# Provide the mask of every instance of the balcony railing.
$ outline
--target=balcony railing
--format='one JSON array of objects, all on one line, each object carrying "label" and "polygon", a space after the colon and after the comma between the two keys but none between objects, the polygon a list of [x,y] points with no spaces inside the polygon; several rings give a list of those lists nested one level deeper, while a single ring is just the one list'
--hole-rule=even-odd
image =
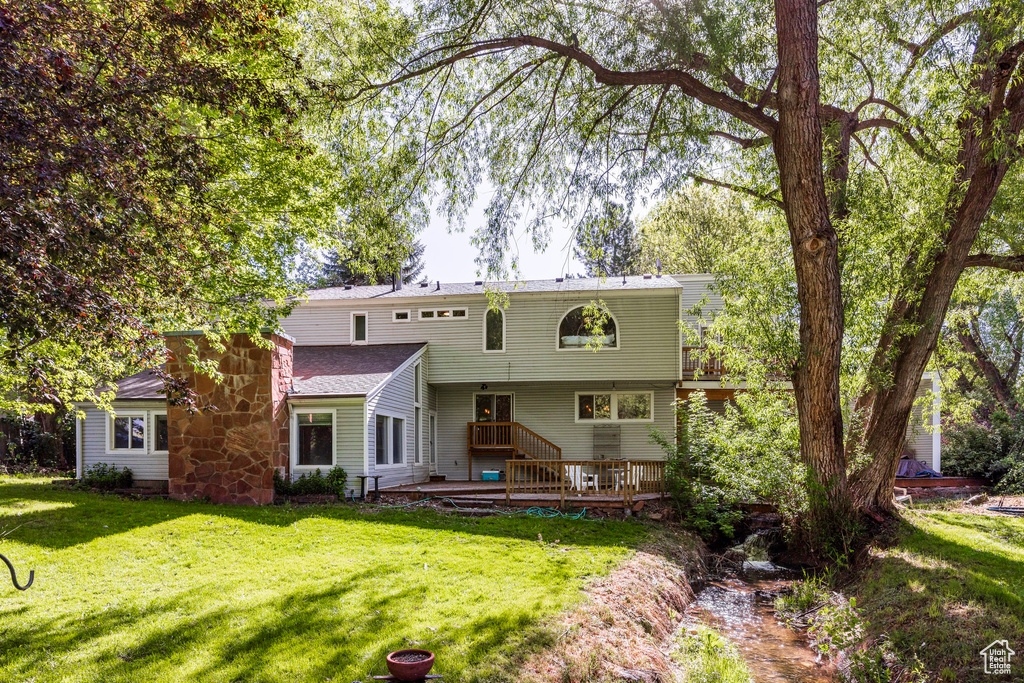
[{"label": "balcony railing", "polygon": [[682,347],[682,377],[706,376],[714,378],[719,377],[725,372],[721,359],[710,354],[706,347]]},{"label": "balcony railing", "polygon": [[639,494],[665,494],[665,462],[656,460],[622,461],[563,460],[557,461],[517,460],[506,460],[506,503],[510,503],[512,494],[553,494],[559,496],[560,505],[564,506],[566,497],[575,498],[579,496],[610,496],[621,497],[626,506],[632,505],[634,497]]}]

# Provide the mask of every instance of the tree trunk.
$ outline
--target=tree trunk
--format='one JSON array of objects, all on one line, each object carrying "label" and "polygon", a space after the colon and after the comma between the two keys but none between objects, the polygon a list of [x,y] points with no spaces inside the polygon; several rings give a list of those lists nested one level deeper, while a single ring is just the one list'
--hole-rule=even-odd
[{"label": "tree trunk", "polygon": [[[864,442],[866,452],[872,456],[870,464],[851,478],[851,500],[858,508],[891,511],[894,507],[893,489],[898,462],[904,450],[906,431],[921,377],[937,344],[952,295],[984,219],[1006,172],[1006,164],[983,164],[977,167],[961,203],[956,210],[946,237],[944,250],[934,256],[931,269],[921,283],[894,304],[894,310],[906,310],[893,328],[906,326],[917,331],[894,340],[891,358],[891,383],[876,389]],[[916,305],[905,306],[903,302],[917,296]]]},{"label": "tree trunk", "polygon": [[838,252],[838,237],[831,221],[823,169],[822,129],[819,114],[819,90],[817,8],[815,0],[775,0],[779,60],[778,83],[779,123],[773,141],[780,174],[781,189],[794,256],[800,315],[801,358],[792,374],[800,429],[801,454],[810,476],[812,524],[825,533],[848,512],[846,464],[843,446],[843,429],[839,387],[840,353],[844,325]]},{"label": "tree trunk", "polygon": [[957,337],[964,349],[973,356],[977,368],[986,379],[995,398],[1010,416],[1016,416],[1019,411],[1015,395],[1009,383],[996,366],[978,340],[967,330],[958,330]]}]

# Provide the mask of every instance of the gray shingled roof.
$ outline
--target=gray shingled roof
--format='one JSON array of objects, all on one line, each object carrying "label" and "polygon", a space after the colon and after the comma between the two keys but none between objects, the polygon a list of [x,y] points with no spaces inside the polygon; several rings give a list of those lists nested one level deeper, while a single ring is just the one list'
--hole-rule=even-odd
[{"label": "gray shingled roof", "polygon": [[563,292],[599,292],[662,289],[676,289],[682,287],[670,275],[658,276],[627,276],[624,283],[623,277],[597,278],[579,278],[534,280],[515,282],[446,283],[442,281],[439,290],[437,281],[432,281],[425,287],[418,284],[405,285],[399,290],[393,290],[392,285],[376,285],[315,289],[305,292],[309,300],[367,299],[390,299],[419,297],[482,294],[488,289],[512,293]]},{"label": "gray shingled roof", "polygon": [[163,380],[148,369],[115,382],[117,389],[116,398],[126,400],[165,399],[164,394],[158,392],[164,388]]},{"label": "gray shingled roof", "polygon": [[427,344],[422,343],[330,346],[296,346],[293,350],[293,391],[289,394],[296,398],[320,396],[364,396],[371,392],[383,382],[400,366]]}]

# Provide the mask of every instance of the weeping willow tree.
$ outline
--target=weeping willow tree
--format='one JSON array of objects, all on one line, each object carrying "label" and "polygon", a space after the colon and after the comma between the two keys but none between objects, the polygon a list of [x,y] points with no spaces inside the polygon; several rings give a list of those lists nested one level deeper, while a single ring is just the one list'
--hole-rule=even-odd
[{"label": "weeping willow tree", "polygon": [[[892,487],[918,382],[933,352],[955,287],[965,269],[987,267],[1021,270],[1020,222],[991,230],[994,200],[1020,196],[1021,129],[1024,125],[1023,6],[1017,1],[717,0],[621,0],[604,3],[485,0],[436,0],[417,5],[418,40],[410,51],[396,54],[392,76],[349,91],[352,101],[370,102],[386,93],[401,92],[402,104],[392,115],[395,132],[418,140],[419,183],[437,188],[443,207],[460,216],[485,183],[494,189],[478,238],[490,269],[498,270],[517,228],[544,244],[552,220],[577,220],[613,194],[629,202],[696,181],[741,193],[784,216],[799,312],[796,354],[784,360],[798,406],[802,458],[808,467],[814,520],[821,529],[843,525],[856,509],[892,510]],[[845,429],[840,376],[844,363],[862,364],[855,417]],[[865,455],[851,472],[850,452]]]}]

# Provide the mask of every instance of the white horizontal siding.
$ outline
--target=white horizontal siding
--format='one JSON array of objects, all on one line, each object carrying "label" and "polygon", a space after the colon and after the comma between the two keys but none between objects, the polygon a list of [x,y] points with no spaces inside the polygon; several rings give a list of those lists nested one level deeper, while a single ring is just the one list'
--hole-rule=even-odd
[{"label": "white horizontal siding", "polygon": [[928,376],[920,384],[915,396],[915,401],[907,431],[907,437],[906,447],[914,452],[914,458],[930,468],[939,470],[939,463],[935,462],[935,455],[933,447],[933,432],[931,427],[934,408],[931,399],[932,381]]},{"label": "white horizontal siding", "polygon": [[[679,316],[684,323],[687,329],[698,332],[698,318],[691,313],[695,307],[700,307],[702,315],[705,321],[710,321],[713,317],[714,312],[721,310],[724,306],[723,300],[717,292],[713,291],[714,279],[710,274],[705,276],[678,276],[677,280],[682,286],[679,296],[680,305]],[[682,345],[692,345],[691,340],[684,334],[682,341]]]},{"label": "white horizontal siding", "polygon": [[[368,343],[428,342],[431,350],[431,381],[435,384],[463,382],[563,381],[585,376],[595,380],[660,381],[677,379],[679,359],[679,300],[676,288],[625,292],[548,294],[511,293],[508,307],[506,311],[505,353],[483,353],[483,326],[487,303],[486,295],[431,297],[428,301],[398,302],[339,301],[301,305],[281,324],[286,332],[296,339],[296,345],[349,344],[351,312],[358,311],[368,313]],[[602,299],[617,321],[619,350],[556,350],[558,328],[563,315],[573,307],[589,304]],[[418,320],[419,308],[468,308],[467,319]],[[394,322],[391,314],[397,310],[410,310],[412,321]]]},{"label": "white horizontal siding", "polygon": [[[489,384],[487,392],[513,392],[515,396],[515,420],[561,448],[563,459],[593,459],[593,423],[575,422],[576,401],[575,391],[612,390],[610,383],[579,382],[550,384]],[[465,480],[468,475],[467,424],[474,419],[473,393],[480,391],[479,385],[438,386],[438,473],[454,480]],[[620,457],[630,459],[662,459],[665,455],[657,445],[650,443],[650,423],[616,422],[621,428]],[[674,430],[674,390],[671,385],[629,384],[616,383],[616,390],[654,390],[653,425],[667,434]],[[483,469],[505,469],[504,458],[475,457],[473,463],[473,479],[478,480]]]},{"label": "white horizontal siding", "polygon": [[[410,365],[392,378],[380,392],[367,403],[367,411],[368,475],[381,475],[379,482],[380,488],[426,481],[429,477],[428,462],[425,456],[421,458],[421,464],[415,464],[414,413],[414,365]],[[377,466],[376,461],[376,418],[380,414],[405,419],[405,443],[403,451],[403,462],[399,465]],[[426,423],[426,410],[423,410],[423,422]],[[426,365],[424,358],[420,362]]]},{"label": "white horizontal siding", "polygon": [[[153,423],[152,416],[153,408],[134,408],[124,410],[148,412],[146,428],[147,446],[146,451],[125,451],[107,452],[107,422],[111,415],[105,411],[93,408],[84,408],[85,418],[81,421],[82,437],[82,461],[83,471],[96,464],[103,463],[113,465],[120,469],[128,466],[136,480],[155,480],[166,481],[168,477],[168,453],[151,453],[148,446],[151,444]],[[158,412],[165,412],[165,408],[157,408]]]}]

